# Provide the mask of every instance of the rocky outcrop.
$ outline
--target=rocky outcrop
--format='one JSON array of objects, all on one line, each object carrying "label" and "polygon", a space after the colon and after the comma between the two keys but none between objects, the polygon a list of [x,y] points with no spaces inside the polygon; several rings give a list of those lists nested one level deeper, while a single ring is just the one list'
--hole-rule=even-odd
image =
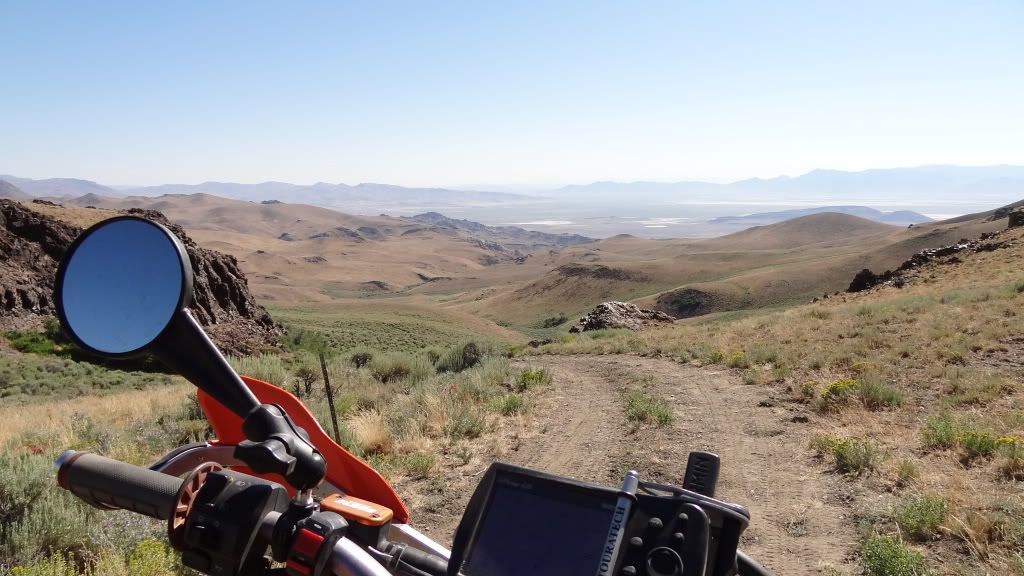
[{"label": "rocky outcrop", "polygon": [[43,318],[53,314],[52,287],[57,265],[65,250],[79,233],[79,229],[35,212],[14,201],[0,199],[0,326],[7,328],[29,328],[41,323]]},{"label": "rocky outcrop", "polygon": [[363,242],[366,240],[358,233],[350,229],[343,227],[336,227],[334,229],[319,233],[310,236],[309,239],[334,238],[348,239],[357,242]]},{"label": "rocky outcrop", "polygon": [[590,265],[573,263],[563,265],[556,268],[555,272],[564,277],[579,277],[605,280],[628,281],[635,281],[639,282],[646,281],[648,278],[646,274],[623,269],[609,267],[604,265]]},{"label": "rocky outcrop", "polygon": [[1008,213],[1008,228],[1015,228],[1024,226],[1024,207],[1020,207],[1013,210]]},{"label": "rocky outcrop", "polygon": [[613,301],[599,304],[568,331],[575,333],[595,330],[621,328],[637,330],[654,325],[672,323],[675,319],[666,313],[654,310],[643,309],[634,304],[623,302]]},{"label": "rocky outcrop", "polygon": [[[55,313],[52,294],[57,264],[72,241],[80,234],[81,230],[54,218],[37,213],[18,203],[0,199],[0,329],[37,327]],[[200,247],[178,226],[171,223],[159,212],[135,209],[124,212],[145,217],[164,224],[183,242],[190,258],[194,275],[194,295],[191,312],[226,354],[246,354],[277,345],[282,329],[254,299],[248,288],[247,282],[234,257]]]},{"label": "rocky outcrop", "polygon": [[993,232],[982,234],[978,240],[961,239],[958,243],[937,248],[924,250],[915,254],[905,261],[895,270],[889,270],[877,274],[868,269],[864,269],[856,274],[846,292],[860,292],[884,284],[899,288],[905,286],[907,279],[907,274],[928,264],[933,263],[955,264],[962,261],[957,255],[963,253],[989,252],[1006,247],[1009,243],[998,239],[999,233]]}]

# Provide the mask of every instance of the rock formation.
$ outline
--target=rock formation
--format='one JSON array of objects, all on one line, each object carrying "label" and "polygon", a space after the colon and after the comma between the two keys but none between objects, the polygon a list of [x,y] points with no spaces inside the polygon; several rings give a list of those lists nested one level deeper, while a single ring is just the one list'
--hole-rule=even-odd
[{"label": "rock formation", "polygon": [[[16,202],[0,199],[0,329],[37,327],[55,313],[52,293],[57,264],[65,251],[82,230],[56,219],[40,214]],[[135,209],[124,212],[152,219],[166,226],[185,244],[194,272],[194,294],[191,312],[226,354],[246,354],[277,345],[282,329],[254,299],[248,288],[247,282],[234,257],[199,247],[179,226],[172,224],[160,212]]]},{"label": "rock formation", "polygon": [[654,310],[642,309],[631,303],[613,301],[599,304],[570,329],[570,333],[576,333],[595,330],[621,328],[637,330],[654,325],[672,323],[675,319],[666,313]]}]

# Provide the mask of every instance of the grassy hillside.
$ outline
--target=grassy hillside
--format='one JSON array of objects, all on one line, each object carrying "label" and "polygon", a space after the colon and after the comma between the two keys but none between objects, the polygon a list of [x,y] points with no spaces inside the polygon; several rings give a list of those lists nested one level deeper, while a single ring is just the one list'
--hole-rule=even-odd
[{"label": "grassy hillside", "polygon": [[885,287],[861,294],[840,296],[782,311],[759,311],[740,317],[717,315],[681,321],[669,328],[597,338],[584,334],[539,349],[539,353],[598,353],[623,351],[672,357],[681,362],[739,370],[748,384],[763,387],[769,402],[790,406],[798,426],[806,426],[808,449],[798,462],[834,474],[834,489],[850,506],[849,530],[858,531],[864,543],[857,565],[848,569],[875,575],[921,573],[892,571],[895,564],[916,565],[921,554],[928,565],[945,574],[1024,574],[1024,488],[1024,365],[1024,230],[1003,231],[994,241],[1002,245],[991,251],[949,256],[910,273],[905,288]]},{"label": "grassy hillside", "polygon": [[896,267],[910,255],[925,248],[938,247],[1005,227],[1005,219],[991,222],[980,220],[951,224],[938,223],[901,229],[846,215],[823,213],[749,230],[728,236],[704,240],[648,240],[619,235],[592,245],[567,248],[533,264],[538,277],[513,283],[489,294],[469,293],[460,302],[464,310],[524,327],[558,314],[578,315],[604,300],[630,300],[685,317],[677,310],[659,305],[659,300],[681,290],[690,290],[704,305],[700,313],[791,305],[805,302],[824,293],[845,290],[854,273],[864,268],[883,270]]},{"label": "grassy hillside", "polygon": [[416,351],[431,347],[445,347],[469,340],[506,345],[524,340],[523,335],[501,327],[489,321],[453,310],[440,309],[425,302],[416,303],[375,300],[371,302],[359,301],[293,304],[271,303],[268,307],[273,317],[289,328],[288,340],[300,348],[311,340],[327,346],[330,350],[341,352],[358,348],[400,352]]},{"label": "grassy hillside", "polygon": [[702,245],[722,250],[751,250],[788,249],[828,242],[834,245],[850,244],[855,243],[868,236],[883,235],[896,231],[897,227],[846,214],[836,213],[819,213],[788,220],[775,224],[754,227],[718,238],[703,241]]}]

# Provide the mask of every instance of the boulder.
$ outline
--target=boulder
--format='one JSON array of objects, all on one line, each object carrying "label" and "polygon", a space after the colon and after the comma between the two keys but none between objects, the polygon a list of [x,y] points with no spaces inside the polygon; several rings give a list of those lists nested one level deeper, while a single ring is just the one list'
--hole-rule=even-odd
[{"label": "boulder", "polygon": [[1024,226],[1024,207],[1019,207],[1009,212],[1008,217],[1008,228],[1015,228]]},{"label": "boulder", "polygon": [[631,303],[612,301],[597,305],[592,311],[582,318],[570,329],[570,333],[576,333],[595,330],[622,328],[636,330],[655,325],[672,323],[675,319],[671,316],[663,312],[647,309],[643,309]]}]

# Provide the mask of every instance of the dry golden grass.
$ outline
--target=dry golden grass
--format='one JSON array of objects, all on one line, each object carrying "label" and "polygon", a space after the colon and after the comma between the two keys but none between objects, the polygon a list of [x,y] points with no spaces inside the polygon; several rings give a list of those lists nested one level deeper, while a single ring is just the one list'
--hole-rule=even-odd
[{"label": "dry golden grass", "polygon": [[89,208],[69,206],[52,206],[34,203],[29,201],[21,203],[32,210],[63,221],[75,226],[82,228],[86,228],[100,221],[117,215],[117,211],[97,208]]},{"label": "dry golden grass", "polygon": [[354,414],[345,421],[345,426],[363,452],[368,454],[379,453],[385,453],[391,451],[393,443],[392,433],[384,414],[374,408]]},{"label": "dry golden grass", "polygon": [[27,433],[45,430],[55,435],[58,442],[67,445],[73,440],[72,420],[77,416],[83,415],[112,427],[120,427],[131,421],[139,420],[165,412],[181,405],[195,388],[189,384],[180,384],[142,391],[134,391],[102,396],[89,396],[72,399],[63,399],[34,404],[0,407],[0,445]]}]

